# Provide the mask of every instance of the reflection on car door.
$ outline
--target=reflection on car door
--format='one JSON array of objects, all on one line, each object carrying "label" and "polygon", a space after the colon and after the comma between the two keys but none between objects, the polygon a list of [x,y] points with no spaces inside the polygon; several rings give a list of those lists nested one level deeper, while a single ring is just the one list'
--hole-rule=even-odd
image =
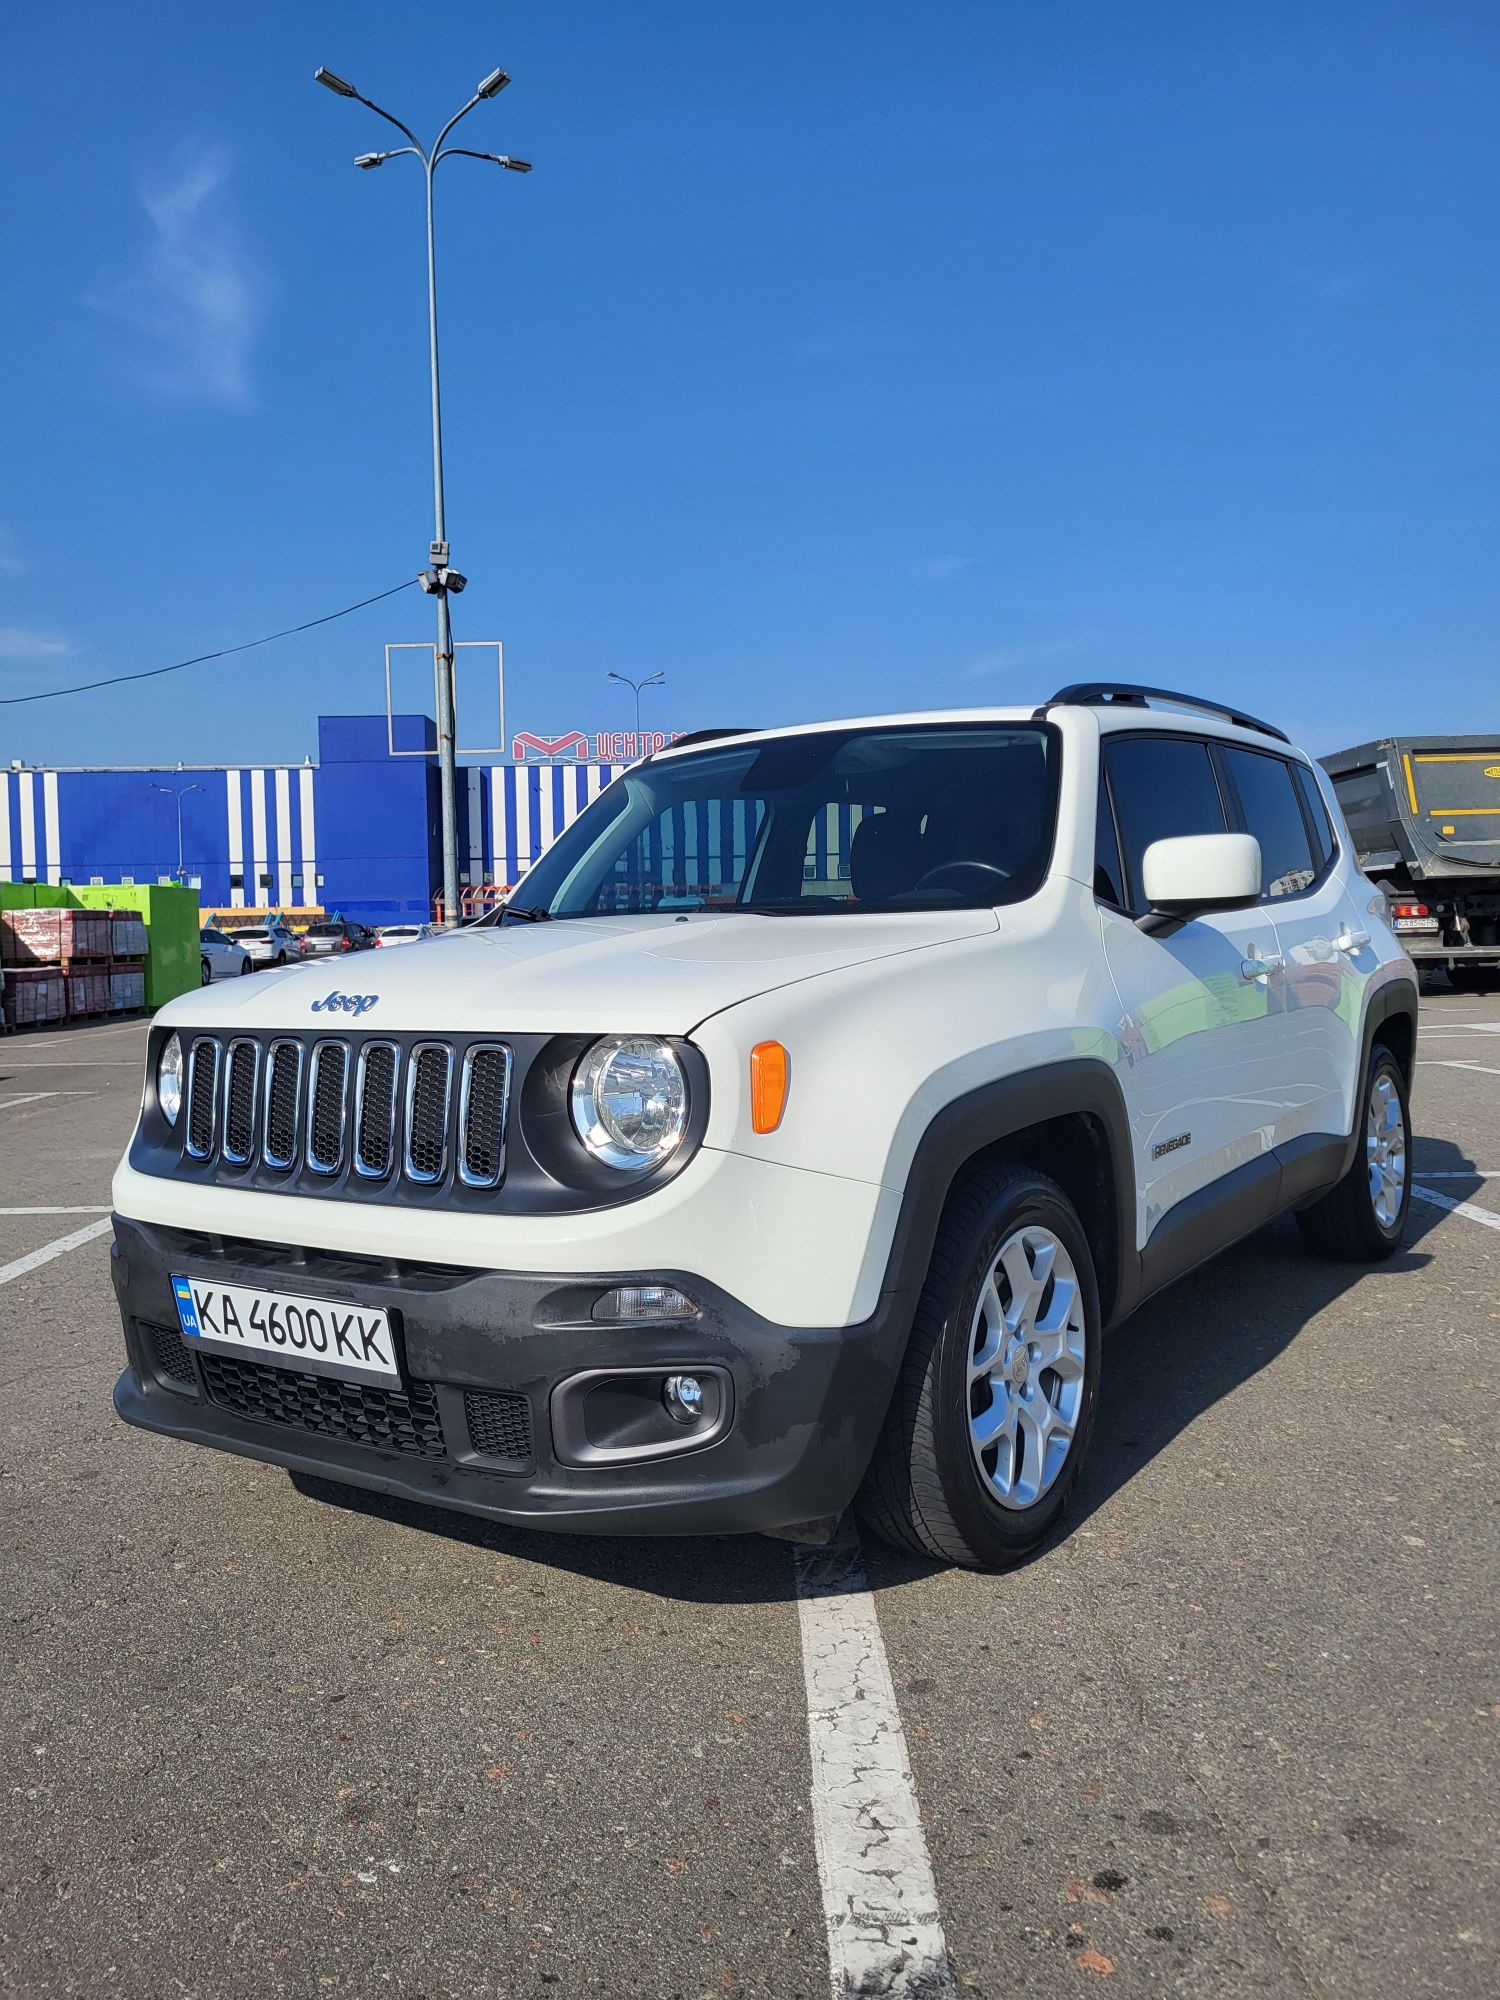
[{"label": "reflection on car door", "polygon": [[1284,971],[1278,984],[1283,1015],[1281,1085],[1283,1101],[1277,1141],[1287,1159],[1322,1140],[1344,1137],[1352,1128],[1364,986],[1374,958],[1341,870],[1334,868],[1331,826],[1311,772],[1274,753],[1224,745],[1220,753],[1239,824],[1258,839],[1262,854],[1263,902],[1275,928]]},{"label": "reflection on car door", "polygon": [[1234,1191],[1241,1227],[1252,1226],[1258,1204],[1270,1215],[1278,1179],[1272,1155],[1281,1105],[1278,1073],[1281,1015],[1278,944],[1273,924],[1263,908],[1209,913],[1182,922],[1146,918],[1140,871],[1145,850],[1155,839],[1228,830],[1228,815],[1207,742],[1199,737],[1107,735],[1103,759],[1109,787],[1100,814],[1112,809],[1119,850],[1117,908],[1101,907],[1103,948],[1123,1006],[1120,1027],[1135,1155],[1138,1241],[1144,1247],[1162,1221],[1184,1202],[1202,1209]]}]

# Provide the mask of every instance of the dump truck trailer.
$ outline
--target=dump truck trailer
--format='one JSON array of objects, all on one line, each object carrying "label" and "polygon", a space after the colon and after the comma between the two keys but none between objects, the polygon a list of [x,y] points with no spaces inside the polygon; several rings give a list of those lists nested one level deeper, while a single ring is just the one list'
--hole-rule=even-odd
[{"label": "dump truck trailer", "polygon": [[1397,737],[1367,743],[1323,758],[1356,845],[1360,868],[1387,894],[1394,926],[1423,975],[1443,967],[1461,990],[1488,991],[1500,988],[1500,731],[1491,736]]}]

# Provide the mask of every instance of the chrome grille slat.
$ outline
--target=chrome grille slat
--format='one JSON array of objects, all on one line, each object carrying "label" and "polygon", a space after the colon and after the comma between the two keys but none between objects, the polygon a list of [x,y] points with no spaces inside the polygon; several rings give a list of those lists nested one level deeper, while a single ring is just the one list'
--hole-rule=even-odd
[{"label": "chrome grille slat", "polygon": [[395,1140],[400,1054],[395,1043],[371,1041],[361,1048],[356,1073],[354,1166],[359,1177],[379,1180],[390,1174],[395,1164]]},{"label": "chrome grille slat", "polygon": [[256,1103],[261,1059],[260,1043],[248,1038],[237,1038],[229,1043],[225,1068],[221,1152],[225,1161],[234,1165],[244,1165],[249,1161],[254,1147]]},{"label": "chrome grille slat", "polygon": [[350,1052],[348,1043],[340,1041],[320,1041],[313,1046],[307,1095],[305,1154],[309,1169],[324,1176],[337,1173],[343,1162],[347,1120],[347,1089]]},{"label": "chrome grille slat", "polygon": [[458,1171],[465,1185],[490,1189],[498,1185],[504,1173],[511,1057],[509,1048],[502,1043],[473,1044],[464,1054],[459,1105]]},{"label": "chrome grille slat", "polygon": [[289,1171],[296,1158],[298,1124],[305,1053],[303,1045],[294,1039],[278,1038],[270,1044],[262,1123],[262,1157],[266,1165],[277,1171]]},{"label": "chrome grille slat", "polygon": [[404,1132],[404,1168],[407,1179],[428,1186],[442,1180],[447,1167],[449,1110],[452,1069],[452,1050],[446,1042],[427,1041],[415,1044],[408,1059]]},{"label": "chrome grille slat", "polygon": [[187,1100],[186,1151],[194,1158],[205,1159],[213,1152],[218,1123],[218,1093],[221,1047],[216,1038],[198,1037],[192,1044],[190,1055]]}]

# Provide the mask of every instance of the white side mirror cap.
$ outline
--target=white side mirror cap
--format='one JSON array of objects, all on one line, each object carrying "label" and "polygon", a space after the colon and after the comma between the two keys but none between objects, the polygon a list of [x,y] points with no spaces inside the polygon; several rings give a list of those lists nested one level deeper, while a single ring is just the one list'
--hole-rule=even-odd
[{"label": "white side mirror cap", "polygon": [[1142,863],[1143,887],[1151,908],[1175,914],[1243,907],[1257,902],[1261,892],[1262,863],[1258,841],[1249,834],[1227,832],[1176,837],[1156,841],[1146,848]]}]

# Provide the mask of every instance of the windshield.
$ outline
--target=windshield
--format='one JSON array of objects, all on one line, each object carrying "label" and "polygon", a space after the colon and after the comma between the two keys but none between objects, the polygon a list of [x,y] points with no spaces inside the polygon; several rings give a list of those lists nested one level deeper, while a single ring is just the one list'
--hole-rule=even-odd
[{"label": "windshield", "polygon": [[236,935],[241,940],[265,940],[269,934],[264,928],[247,928],[239,931]]},{"label": "windshield", "polygon": [[515,891],[517,909],[561,918],[706,909],[791,914],[986,907],[1021,900],[1038,888],[1050,857],[1056,813],[1058,737],[1051,725],[977,723],[816,732],[642,763],[622,775],[549,848]]},{"label": "windshield", "polygon": [[311,937],[330,936],[342,936],[345,926],[329,923],[310,925],[303,934]]}]

